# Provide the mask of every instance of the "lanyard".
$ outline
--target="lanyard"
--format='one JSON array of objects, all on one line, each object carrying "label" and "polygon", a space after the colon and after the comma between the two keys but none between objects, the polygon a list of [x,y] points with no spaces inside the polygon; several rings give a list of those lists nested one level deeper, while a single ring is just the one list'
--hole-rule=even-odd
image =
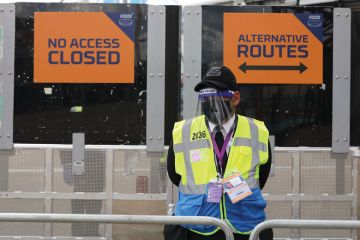
[{"label": "lanyard", "polygon": [[[220,166],[218,166],[218,170],[220,170],[222,175],[223,158],[225,154],[226,149],[231,137],[233,130],[232,128],[227,135],[225,139],[222,147],[220,151],[219,148],[217,144],[215,138],[215,133],[216,135],[215,131],[211,136],[214,148],[214,150],[218,160],[219,160]],[[218,165],[216,160],[216,165]],[[222,134],[221,131],[220,133]]]}]

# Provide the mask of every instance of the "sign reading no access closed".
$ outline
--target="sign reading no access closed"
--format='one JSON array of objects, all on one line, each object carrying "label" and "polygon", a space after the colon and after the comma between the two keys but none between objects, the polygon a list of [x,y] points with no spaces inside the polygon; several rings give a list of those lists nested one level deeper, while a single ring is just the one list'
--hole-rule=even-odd
[{"label": "sign reading no access closed", "polygon": [[259,84],[322,84],[323,80],[323,46],[322,42],[323,20],[322,14],[304,13],[224,13],[224,65],[230,68],[236,76],[238,83]]},{"label": "sign reading no access closed", "polygon": [[134,37],[135,13],[75,12],[35,12],[34,37],[34,82],[43,83],[134,83]]}]

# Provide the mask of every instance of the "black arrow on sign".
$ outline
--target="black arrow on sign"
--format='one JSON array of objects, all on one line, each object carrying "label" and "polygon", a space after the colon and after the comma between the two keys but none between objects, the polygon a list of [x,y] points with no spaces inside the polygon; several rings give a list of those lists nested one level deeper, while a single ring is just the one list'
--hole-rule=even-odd
[{"label": "black arrow on sign", "polygon": [[296,66],[289,66],[265,65],[247,65],[245,61],[243,64],[239,66],[239,69],[245,73],[246,73],[247,70],[270,70],[287,71],[292,70],[299,71],[301,75],[307,68],[305,65],[300,62],[300,64]]}]

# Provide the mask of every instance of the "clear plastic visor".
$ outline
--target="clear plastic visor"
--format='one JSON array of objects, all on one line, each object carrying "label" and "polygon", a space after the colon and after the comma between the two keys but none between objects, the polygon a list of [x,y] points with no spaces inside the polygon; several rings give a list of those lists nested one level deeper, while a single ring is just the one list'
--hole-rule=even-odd
[{"label": "clear plastic visor", "polygon": [[199,91],[197,110],[196,116],[205,115],[207,120],[217,125],[221,125],[229,119],[230,119],[233,114],[230,104],[230,100],[232,99],[234,92],[228,90],[226,91],[219,91],[215,89],[211,88],[207,88]]}]

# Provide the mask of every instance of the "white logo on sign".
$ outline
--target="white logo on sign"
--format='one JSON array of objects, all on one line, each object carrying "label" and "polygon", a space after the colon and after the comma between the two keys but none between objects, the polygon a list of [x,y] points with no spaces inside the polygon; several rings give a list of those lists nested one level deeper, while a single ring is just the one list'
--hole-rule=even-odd
[{"label": "white logo on sign", "polygon": [[308,21],[307,23],[309,27],[320,27],[321,25],[321,16],[319,15],[311,15],[308,17]]}]

